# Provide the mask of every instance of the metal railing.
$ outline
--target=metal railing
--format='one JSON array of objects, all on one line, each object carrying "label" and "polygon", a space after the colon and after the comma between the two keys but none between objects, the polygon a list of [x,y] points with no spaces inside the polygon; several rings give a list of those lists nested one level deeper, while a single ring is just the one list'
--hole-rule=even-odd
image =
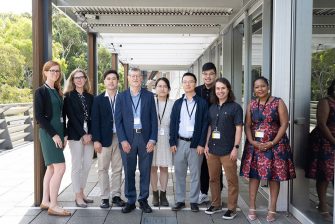
[{"label": "metal railing", "polygon": [[21,144],[27,141],[33,141],[33,129],[32,118],[33,112],[32,114],[33,104],[31,103],[16,103],[12,104],[0,104],[0,149],[13,149],[17,145]]}]

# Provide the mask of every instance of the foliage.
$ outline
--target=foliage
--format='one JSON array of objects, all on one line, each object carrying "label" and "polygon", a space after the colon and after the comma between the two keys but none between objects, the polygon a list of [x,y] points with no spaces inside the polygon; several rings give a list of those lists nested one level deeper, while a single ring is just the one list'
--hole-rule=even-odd
[{"label": "foliage", "polygon": [[15,86],[11,86],[7,84],[5,84],[0,86],[0,102],[3,103],[17,103],[32,102],[33,98],[32,94],[32,90],[27,88],[22,89]]},{"label": "foliage", "polygon": [[335,48],[331,49],[314,53],[313,52],[312,59],[312,94],[312,100],[318,100],[327,95],[327,88],[329,85],[331,81],[335,79]]}]

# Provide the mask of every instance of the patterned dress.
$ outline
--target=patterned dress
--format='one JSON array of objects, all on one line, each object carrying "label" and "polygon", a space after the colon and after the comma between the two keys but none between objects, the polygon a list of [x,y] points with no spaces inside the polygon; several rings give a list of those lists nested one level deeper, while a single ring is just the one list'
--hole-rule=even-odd
[{"label": "patterned dress", "polygon": [[[283,181],[295,178],[296,177],[294,163],[293,165],[292,154],[287,135],[285,134],[278,143],[271,148],[264,152],[255,147],[246,140],[246,142],[241,163],[240,175],[249,178],[261,180],[266,180]],[[280,98],[276,98],[265,105],[258,104],[258,100],[253,100],[250,102],[251,118],[252,122],[251,127],[252,135],[256,141],[264,142],[272,141],[276,136],[280,127],[279,113],[278,110]],[[261,138],[255,138],[255,132],[260,129],[264,131],[264,136]]]},{"label": "patterned dress", "polygon": [[[307,164],[306,175],[307,178],[317,179],[322,181],[326,180],[327,181],[334,181],[334,162],[335,158],[334,155],[335,145],[329,142],[323,135],[320,129],[317,127],[311,132],[309,140],[310,142],[309,156],[309,160]],[[327,99],[330,109],[327,121],[327,126],[330,130],[332,135],[335,136],[335,101]]]}]

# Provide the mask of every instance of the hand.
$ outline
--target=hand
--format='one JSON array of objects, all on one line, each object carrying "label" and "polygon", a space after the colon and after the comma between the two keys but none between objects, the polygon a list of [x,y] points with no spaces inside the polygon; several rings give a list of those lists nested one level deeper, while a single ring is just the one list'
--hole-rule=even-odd
[{"label": "hand", "polygon": [[197,145],[197,154],[200,155],[204,153],[204,147],[203,147],[199,145],[198,147]]},{"label": "hand", "polygon": [[64,138],[64,142],[63,147],[64,149],[67,145],[67,142],[68,136],[66,136]]},{"label": "hand", "polygon": [[95,140],[93,147],[94,145],[94,149],[96,153],[101,153],[102,149],[102,146],[100,142],[96,141]]},{"label": "hand", "polygon": [[237,149],[234,147],[230,154],[230,160],[235,161],[237,160]]},{"label": "hand", "polygon": [[204,153],[207,159],[208,159],[209,155],[209,148],[207,144],[205,147]]},{"label": "hand", "polygon": [[260,148],[259,146],[260,151],[263,151],[264,152],[273,147],[272,143],[271,142],[268,142],[264,143],[260,143]]},{"label": "hand", "polygon": [[57,135],[54,135],[52,138],[56,146],[56,148],[63,148],[63,143],[59,135],[55,134]]},{"label": "hand", "polygon": [[83,136],[83,140],[82,140],[84,145],[86,145],[91,142],[92,139],[90,138],[92,138],[91,135],[86,134],[84,135]]},{"label": "hand", "polygon": [[129,153],[131,149],[131,147],[129,143],[127,142],[129,141],[125,141],[121,142],[122,149],[125,153]]},{"label": "hand", "polygon": [[148,153],[151,153],[154,149],[154,144],[153,143],[149,141],[147,144],[146,148]]},{"label": "hand", "polygon": [[171,145],[170,150],[172,153],[176,153],[177,149],[177,147],[176,146],[172,146]]}]

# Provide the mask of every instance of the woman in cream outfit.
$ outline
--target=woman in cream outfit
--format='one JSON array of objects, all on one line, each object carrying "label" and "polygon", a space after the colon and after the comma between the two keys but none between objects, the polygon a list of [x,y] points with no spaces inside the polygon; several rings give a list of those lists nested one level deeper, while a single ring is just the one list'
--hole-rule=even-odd
[{"label": "woman in cream outfit", "polygon": [[[154,151],[151,172],[151,185],[153,192],[153,200],[152,202],[153,206],[169,206],[169,203],[166,197],[166,191],[168,179],[168,167],[172,167],[172,154],[169,148],[169,132],[170,116],[174,101],[169,99],[170,85],[168,78],[162,77],[157,80],[155,85],[156,89],[157,98],[156,99],[156,107],[158,123],[158,140]],[[160,195],[157,186],[158,180],[158,166],[160,170],[159,183],[160,181]]]}]

